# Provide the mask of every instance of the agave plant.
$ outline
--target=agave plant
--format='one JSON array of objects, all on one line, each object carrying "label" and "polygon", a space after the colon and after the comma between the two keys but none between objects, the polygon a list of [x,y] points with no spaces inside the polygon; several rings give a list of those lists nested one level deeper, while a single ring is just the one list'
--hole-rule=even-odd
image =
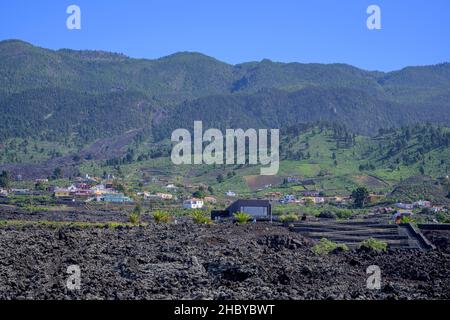
[{"label": "agave plant", "polygon": [[193,219],[196,224],[211,224],[212,222],[211,218],[210,218],[206,212],[199,210],[195,210],[191,215]]},{"label": "agave plant", "polygon": [[160,210],[158,210],[153,213],[153,217],[156,223],[168,223],[172,220],[172,216],[168,212]]},{"label": "agave plant", "polygon": [[243,212],[238,212],[240,213],[235,213],[234,216],[235,219],[238,224],[245,224],[251,219],[251,215]]}]

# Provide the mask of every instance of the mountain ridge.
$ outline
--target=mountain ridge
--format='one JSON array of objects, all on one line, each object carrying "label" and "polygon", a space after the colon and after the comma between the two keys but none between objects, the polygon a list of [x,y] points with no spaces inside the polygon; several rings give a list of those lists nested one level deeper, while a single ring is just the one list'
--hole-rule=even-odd
[{"label": "mountain ridge", "polygon": [[259,61],[254,60],[241,62],[235,64],[226,62],[209,55],[196,51],[179,51],[156,58],[142,58],[132,57],[120,52],[112,52],[103,50],[87,49],[78,49],[62,48],[54,50],[31,44],[33,43],[18,39],[7,39],[3,40],[0,40],[0,50],[4,45],[17,44],[24,46],[55,52],[63,52],[67,51],[72,52],[101,52],[115,55],[119,55],[132,60],[140,60],[155,61],[167,58],[186,55],[195,55],[218,61],[218,62],[232,66],[241,66],[249,64],[267,63],[265,62],[288,65],[290,64],[313,65],[320,65],[329,66],[338,65],[350,67],[371,73],[387,74],[401,72],[409,69],[420,68],[437,67],[446,66],[450,67],[450,60],[432,64],[411,66],[407,66],[397,69],[389,71],[373,70],[364,69],[347,63],[339,62],[329,63],[307,62],[290,61],[284,62],[278,61],[274,61],[268,58],[264,58]]},{"label": "mountain ridge", "polygon": [[[159,140],[165,138],[174,126],[200,120],[215,126],[250,124],[260,126],[281,127],[299,122],[323,120],[342,122],[360,133],[369,135],[381,128],[394,127],[427,121],[446,125],[450,125],[450,63],[427,66],[409,67],[391,72],[368,71],[346,64],[292,63],[276,62],[266,59],[259,62],[249,62],[232,65],[197,52],[180,52],[156,59],[135,59],[122,54],[96,50],[44,49],[20,40],[0,41],[0,109],[9,123],[0,124],[0,137],[4,139],[40,135],[45,126],[45,136],[64,139],[75,136],[79,144],[134,129],[151,128]],[[52,118],[44,125],[42,115],[54,114]],[[226,114],[228,118],[217,117]],[[112,117],[121,115],[122,119]]]}]

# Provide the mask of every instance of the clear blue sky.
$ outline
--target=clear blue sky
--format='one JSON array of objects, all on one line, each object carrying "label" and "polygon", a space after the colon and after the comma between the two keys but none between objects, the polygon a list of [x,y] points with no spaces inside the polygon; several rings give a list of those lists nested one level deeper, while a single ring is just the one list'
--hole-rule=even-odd
[{"label": "clear blue sky", "polygon": [[[324,63],[341,62],[372,70],[394,70],[410,65],[434,64],[450,60],[450,0],[444,0],[292,0],[89,0],[0,0],[0,40],[18,38],[46,48],[97,49],[124,53],[132,57],[143,58],[156,58],[179,51],[198,51],[229,63],[260,60],[266,58],[276,61],[320,62]],[[378,4],[382,11],[382,30],[368,30],[366,26],[366,10],[369,4]],[[80,5],[82,13],[82,30],[67,30],[66,25],[66,8],[72,4]]]}]

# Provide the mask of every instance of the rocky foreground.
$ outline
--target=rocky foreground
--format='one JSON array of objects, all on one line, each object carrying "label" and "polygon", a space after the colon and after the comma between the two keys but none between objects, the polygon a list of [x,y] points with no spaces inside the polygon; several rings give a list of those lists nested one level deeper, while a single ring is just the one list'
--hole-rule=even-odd
[{"label": "rocky foreground", "polygon": [[[245,225],[221,224],[209,226],[194,225],[190,222],[181,222],[177,224],[165,225],[150,224],[145,227],[94,228],[37,226],[0,226],[0,299],[450,299],[450,258],[448,233],[430,233],[428,237],[437,242],[438,250],[425,252],[405,250],[382,253],[367,251],[337,252],[327,255],[318,255],[311,251],[312,242],[280,226],[263,223]],[[369,265],[378,265],[381,270],[382,284],[380,290],[371,290],[366,287],[367,275],[366,270]],[[79,290],[70,291],[66,285],[68,277],[67,269],[71,265],[78,265],[81,270],[81,285]]]}]

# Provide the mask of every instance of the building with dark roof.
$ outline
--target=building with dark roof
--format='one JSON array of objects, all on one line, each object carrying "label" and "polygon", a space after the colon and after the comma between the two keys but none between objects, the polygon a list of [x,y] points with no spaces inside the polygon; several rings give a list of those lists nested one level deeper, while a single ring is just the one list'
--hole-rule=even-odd
[{"label": "building with dark roof", "polygon": [[257,219],[261,219],[263,220],[272,218],[271,204],[269,200],[244,200],[240,199],[231,204],[226,210],[220,211],[214,211],[210,214],[212,219],[221,218],[228,218],[232,217],[236,213],[243,212],[249,214],[252,218]]}]

